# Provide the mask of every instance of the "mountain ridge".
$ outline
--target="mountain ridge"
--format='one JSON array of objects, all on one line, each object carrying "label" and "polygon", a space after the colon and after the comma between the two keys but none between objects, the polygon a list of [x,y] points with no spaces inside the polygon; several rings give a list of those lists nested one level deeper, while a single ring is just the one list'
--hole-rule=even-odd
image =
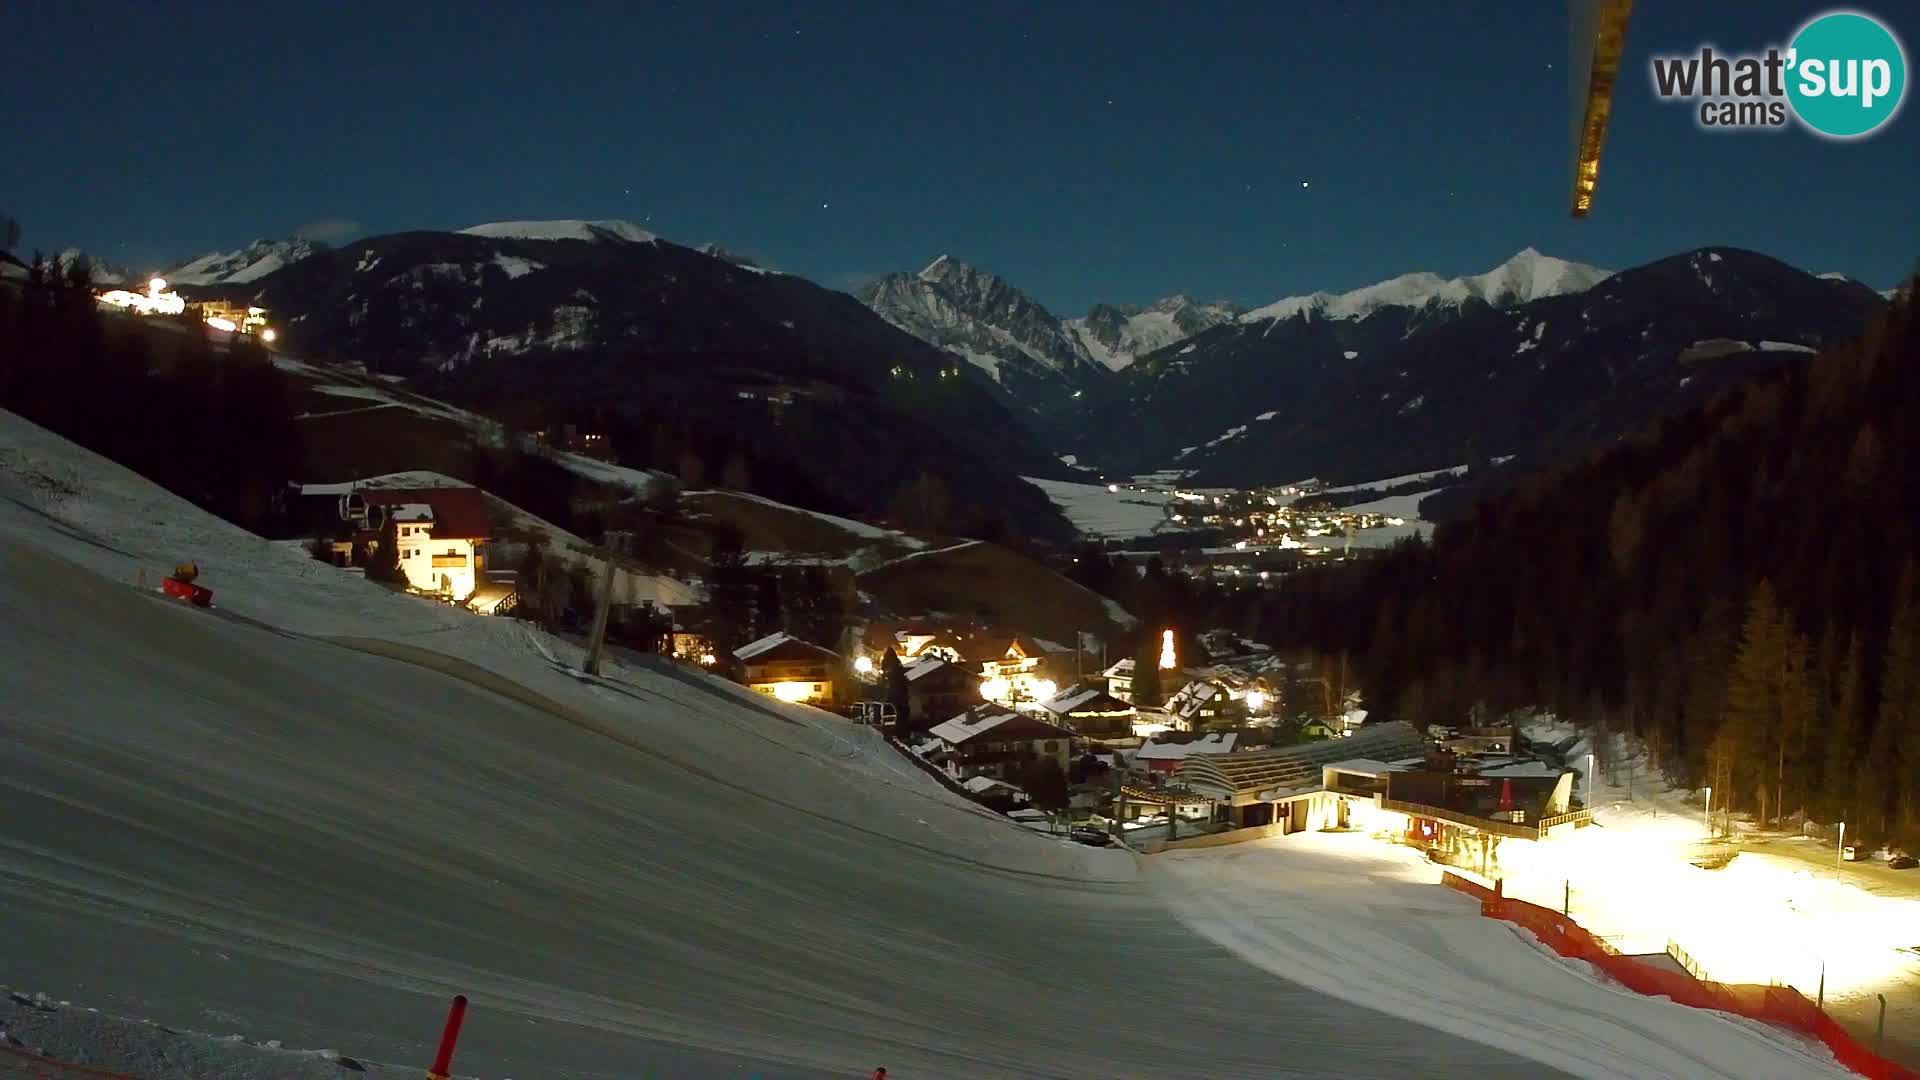
[{"label": "mountain ridge", "polygon": [[758,479],[746,489],[832,513],[917,514],[929,532],[963,522],[975,534],[1005,526],[1008,536],[1063,538],[1067,525],[1041,493],[1017,481],[1020,475],[1057,475],[1065,469],[1012,414],[988,382],[950,355],[896,329],[848,294],[603,223],[508,223],[459,232],[418,231],[369,237],[292,262],[250,281],[228,281],[199,289],[269,309],[285,348],[321,360],[351,360],[452,401],[534,427],[550,423],[621,424],[636,462],[672,471],[685,453]]},{"label": "mountain ridge", "polygon": [[[1763,255],[1730,248],[1703,248],[1610,274],[1591,285],[1497,308],[1480,296],[1511,297],[1558,279],[1480,275],[1479,294],[1455,289],[1395,294],[1416,303],[1379,303],[1351,318],[1317,317],[1314,309],[1222,325],[1137,361],[1064,423],[1069,451],[1084,465],[1123,475],[1172,467],[1193,472],[1193,482],[1231,486],[1319,478],[1361,481],[1513,454],[1522,466],[1566,458],[1821,345],[1854,334],[1885,301],[1862,285],[1820,279]],[[1720,338],[1738,344],[1721,350],[1695,348]]]}]

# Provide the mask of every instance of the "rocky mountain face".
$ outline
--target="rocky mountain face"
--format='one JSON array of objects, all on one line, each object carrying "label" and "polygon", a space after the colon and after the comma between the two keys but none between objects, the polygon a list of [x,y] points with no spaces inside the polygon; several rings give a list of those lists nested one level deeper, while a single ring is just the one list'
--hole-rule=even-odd
[{"label": "rocky mountain face", "polygon": [[806,281],[672,244],[625,222],[508,222],[448,232],[412,232],[373,237],[315,252],[244,282],[228,272],[221,283],[196,289],[268,307],[289,351],[319,360],[364,363],[370,370],[404,376],[436,395],[497,414],[613,412],[637,430],[656,429],[716,461],[740,459],[743,471],[785,478],[791,498],[836,512],[887,512],[901,489],[914,485],[920,507],[954,526],[993,516],[1036,538],[1064,535],[1065,522],[1038,491],[1018,481],[1017,475],[1056,475],[1062,468],[1005,408],[995,387],[972,366],[893,327],[853,298]]},{"label": "rocky mountain face", "polygon": [[1069,421],[1068,449],[1083,463],[1121,474],[1171,466],[1193,470],[1195,483],[1236,485],[1300,480],[1356,481],[1513,457],[1512,469],[1567,459],[1704,399],[1726,386],[1858,333],[1884,300],[1857,282],[1822,279],[1749,251],[1712,247],[1615,274],[1542,256],[1530,249],[1487,274],[1448,279],[1429,274],[1408,275],[1352,292],[1286,298],[1143,358],[1087,399]]},{"label": "rocky mountain face", "polygon": [[1244,309],[1228,301],[1196,302],[1178,293],[1147,306],[1096,304],[1085,316],[1065,323],[1092,356],[1111,370],[1123,369],[1139,357],[1177,343],[1203,331],[1236,319]]},{"label": "rocky mountain face", "polygon": [[1019,404],[1038,413],[1050,412],[1109,374],[1067,327],[1037,302],[999,277],[943,254],[917,274],[892,273],[860,289],[859,298],[888,322],[922,340],[954,354],[993,378]]}]

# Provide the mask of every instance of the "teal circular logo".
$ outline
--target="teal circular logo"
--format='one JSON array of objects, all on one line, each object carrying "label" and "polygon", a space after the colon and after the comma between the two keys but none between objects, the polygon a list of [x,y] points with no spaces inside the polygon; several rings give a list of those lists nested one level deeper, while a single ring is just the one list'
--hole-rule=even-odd
[{"label": "teal circular logo", "polygon": [[1812,130],[1827,137],[1843,139],[1865,135],[1884,125],[1897,112],[1904,97],[1906,67],[1903,49],[1892,33],[1879,21],[1856,12],[1834,12],[1813,19],[1800,30],[1790,43],[1787,95],[1797,117]]}]

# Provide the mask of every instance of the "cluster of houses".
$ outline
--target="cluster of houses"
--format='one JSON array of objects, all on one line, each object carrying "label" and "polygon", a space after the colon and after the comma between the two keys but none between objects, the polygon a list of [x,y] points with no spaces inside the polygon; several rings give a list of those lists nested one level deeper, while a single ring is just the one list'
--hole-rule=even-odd
[{"label": "cluster of houses", "polygon": [[[855,715],[888,729],[904,751],[982,801],[1036,819],[1034,781],[1055,775],[1048,806],[1099,833],[1139,828],[1177,830],[1362,828],[1426,849],[1432,858],[1468,872],[1497,876],[1499,842],[1508,836],[1535,839],[1586,820],[1571,804],[1573,771],[1532,755],[1513,728],[1431,729],[1423,735],[1404,723],[1370,723],[1353,700],[1283,701],[1283,694],[1308,683],[1269,649],[1221,629],[1202,635],[1206,665],[1180,665],[1168,631],[1156,673],[1162,704],[1136,702],[1136,659],[1108,664],[1082,640],[1071,645],[1000,627],[951,619],[867,620],[830,648],[781,631],[733,649],[730,665],[749,687],[778,699]],[[487,568],[489,516],[484,494],[476,488],[308,485],[299,492],[346,527],[333,529],[332,551],[343,564],[393,530],[400,568],[413,590],[484,610],[490,595],[512,589]],[[679,658],[709,668],[722,663],[712,643],[682,630],[670,642]],[[904,693],[886,675],[897,662]]]},{"label": "cluster of houses", "polygon": [[[1179,666],[1169,641],[1157,678],[1166,701],[1155,706],[1135,702],[1133,658],[1103,666],[1096,652],[1004,628],[956,621],[873,620],[855,629],[838,650],[778,632],[741,647],[732,654],[746,685],[771,696],[862,717],[894,733],[905,750],[976,794],[1016,805],[1030,796],[1021,786],[1049,766],[1084,781],[1090,768],[1106,780],[1100,808],[1121,818],[1154,818],[1171,812],[1157,795],[1187,762],[1251,752],[1277,742],[1336,740],[1358,728],[1366,715],[1358,709],[1302,720],[1300,706],[1282,702],[1284,661],[1264,647],[1220,630],[1201,637],[1212,658],[1205,666]],[[675,640],[683,659],[712,665],[718,660],[706,642],[687,634]],[[904,695],[890,691],[884,674],[889,653],[900,666]],[[1208,799],[1183,803],[1190,817],[1212,814]],[[1082,810],[1089,800],[1073,796]]]},{"label": "cluster of houses", "polygon": [[[1512,727],[1415,729],[1405,722],[1368,723],[1361,709],[1290,725],[1284,743],[1268,737],[1282,708],[1278,658],[1253,645],[1232,656],[1230,634],[1208,635],[1228,658],[1190,669],[1171,664],[1159,671],[1167,702],[1155,708],[1133,702],[1134,659],[1100,668],[1078,648],[988,627],[874,622],[860,630],[845,653],[775,633],[735,652],[750,687],[786,700],[843,708],[895,729],[903,749],[975,796],[1034,822],[1055,817],[1025,805],[1039,794],[1026,788],[1037,771],[1058,771],[1067,804],[1050,807],[1094,835],[1145,829],[1153,836],[1265,828],[1263,835],[1325,828],[1358,829],[1424,849],[1430,858],[1468,873],[1496,877],[1503,838],[1538,839],[1586,823],[1588,811],[1572,806],[1574,771],[1532,754]],[[907,690],[905,717],[870,709],[886,691],[881,672],[888,651],[901,662]]]}]

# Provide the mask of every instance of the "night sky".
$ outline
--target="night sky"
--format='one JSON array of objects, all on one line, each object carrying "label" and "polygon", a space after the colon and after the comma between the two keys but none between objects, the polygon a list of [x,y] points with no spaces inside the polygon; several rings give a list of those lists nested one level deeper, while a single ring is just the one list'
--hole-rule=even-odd
[{"label": "night sky", "polygon": [[[1255,304],[1317,288],[1346,289],[1409,270],[1479,273],[1524,247],[1617,268],[1708,243],[1753,247],[1815,272],[1841,270],[1882,289],[1896,284],[1920,255],[1920,114],[1910,105],[1876,138],[1841,145],[1802,133],[1702,134],[1685,108],[1655,104],[1645,71],[1649,52],[1755,48],[1784,40],[1822,5],[1803,3],[1640,3],[1635,14],[1592,219],[1567,216],[1570,148],[1565,5],[1557,0],[1498,3],[860,3],[819,4],[223,4],[11,3],[0,16],[10,103],[0,127],[0,207],[23,221],[28,249],[79,246],[137,270],[306,228],[327,239],[518,218],[630,218],[679,243],[715,242],[837,288],[950,253],[1000,273],[1062,315],[1099,300],[1143,302],[1176,291]],[[1894,18],[1912,59],[1920,23],[1905,4],[1864,8]]]}]

